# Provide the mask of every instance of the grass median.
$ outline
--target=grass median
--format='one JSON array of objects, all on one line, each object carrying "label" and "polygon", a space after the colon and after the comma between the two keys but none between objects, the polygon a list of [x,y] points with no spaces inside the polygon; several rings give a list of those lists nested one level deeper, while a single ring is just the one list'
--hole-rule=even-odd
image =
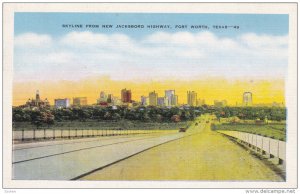
[{"label": "grass median", "polygon": [[267,124],[252,124],[246,123],[248,124],[240,123],[224,123],[218,124],[212,124],[212,130],[226,130],[237,131],[255,134],[276,139],[283,141],[286,141],[286,125],[285,123]]}]

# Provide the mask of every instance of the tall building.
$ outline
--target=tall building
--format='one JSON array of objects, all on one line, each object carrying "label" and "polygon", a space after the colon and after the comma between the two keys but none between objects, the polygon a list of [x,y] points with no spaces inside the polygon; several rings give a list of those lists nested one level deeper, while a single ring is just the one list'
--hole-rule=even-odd
[{"label": "tall building", "polygon": [[104,91],[101,91],[98,99],[97,100],[97,104],[106,103],[107,103],[108,96],[106,95]]},{"label": "tall building", "polygon": [[108,94],[107,97],[107,103],[112,103],[113,101],[113,95],[112,94]]},{"label": "tall building", "polygon": [[197,106],[203,106],[205,104],[205,100],[203,99],[198,99],[197,102]]},{"label": "tall building", "polygon": [[101,102],[107,102],[107,96],[104,91],[101,91],[100,94],[100,99],[99,97],[100,101]]},{"label": "tall building", "polygon": [[83,106],[87,105],[87,97],[76,97],[74,98],[73,99],[73,105],[76,106]]},{"label": "tall building", "polygon": [[152,92],[150,92],[149,95],[149,105],[152,106],[157,106],[157,102],[158,94],[154,91]]},{"label": "tall building", "polygon": [[225,100],[220,101],[216,100],[214,100],[214,106],[218,107],[222,107],[227,106],[227,101]]},{"label": "tall building", "polygon": [[178,97],[179,96],[175,95],[175,90],[166,90],[165,92],[165,96],[167,100],[166,105],[169,106],[177,106],[178,102]]},{"label": "tall building", "polygon": [[120,98],[116,97],[112,97],[112,105],[116,105],[114,106],[118,105],[121,105],[122,103]]},{"label": "tall building", "polygon": [[171,106],[177,106],[178,104],[178,95],[173,95],[172,97]]},{"label": "tall building", "polygon": [[35,107],[41,108],[48,107],[50,106],[50,105],[46,97],[45,100],[41,100],[39,92],[39,90],[36,91],[36,95],[35,99],[28,99],[28,100],[25,105],[21,105],[23,106],[32,108]]},{"label": "tall building", "polygon": [[253,103],[252,99],[253,101],[252,97],[252,93],[250,92],[244,92],[243,97],[243,106],[252,106]]},{"label": "tall building", "polygon": [[131,90],[127,90],[126,88],[124,89],[122,89],[121,92],[121,101],[124,103],[131,103],[132,102],[131,98],[132,94],[131,95]]},{"label": "tall building", "polygon": [[56,108],[66,108],[70,107],[70,99],[69,98],[66,98],[62,99],[55,99],[54,102]]},{"label": "tall building", "polygon": [[157,105],[160,106],[167,106],[167,98],[165,97],[158,97],[157,100]]},{"label": "tall building", "polygon": [[40,100],[39,90],[37,90],[36,93],[36,102],[39,102]]},{"label": "tall building", "polygon": [[145,96],[141,96],[141,104],[144,106],[148,106],[149,104],[149,97]]},{"label": "tall building", "polygon": [[191,106],[197,106],[197,93],[194,91],[187,91],[187,104]]}]

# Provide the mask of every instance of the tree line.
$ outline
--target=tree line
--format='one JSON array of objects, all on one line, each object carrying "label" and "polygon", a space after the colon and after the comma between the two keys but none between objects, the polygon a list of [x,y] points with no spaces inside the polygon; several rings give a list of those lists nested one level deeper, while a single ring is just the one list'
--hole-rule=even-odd
[{"label": "tree line", "polygon": [[237,117],[240,119],[245,120],[262,120],[266,119],[270,120],[279,121],[286,120],[286,108],[280,107],[224,107],[218,109],[214,111],[214,113],[217,117],[218,118],[222,118]]},{"label": "tree line", "polygon": [[176,122],[193,120],[202,114],[208,114],[206,113],[215,114],[219,118],[237,117],[240,119],[247,119],[251,120],[258,119],[263,120],[265,119],[281,121],[286,119],[286,109],[279,107],[216,107],[204,105],[199,107],[170,107],[172,108],[150,106],[146,107],[142,106],[131,108],[119,106],[117,107],[110,107],[88,106],[81,107],[59,108],[51,108],[43,109],[33,108],[35,109],[17,107],[13,107],[12,113],[12,118],[13,122],[30,122],[38,127],[43,124],[51,125],[55,122],[66,121],[79,121],[84,122],[89,120],[98,121],[106,121],[131,120],[146,122]]},{"label": "tree line", "polygon": [[38,125],[46,124],[50,125],[55,122],[66,121],[78,121],[85,122],[90,120],[97,121],[116,121],[124,119],[127,120],[133,120],[145,122],[176,122],[192,120],[198,116],[200,116],[200,112],[193,108],[188,108],[190,109],[176,107],[168,108],[161,108],[152,106],[146,107],[141,107],[129,108],[120,106],[116,108],[110,107],[88,106],[83,107],[59,108],[35,109],[16,107],[13,108],[13,122],[30,122],[35,125],[40,126]]}]

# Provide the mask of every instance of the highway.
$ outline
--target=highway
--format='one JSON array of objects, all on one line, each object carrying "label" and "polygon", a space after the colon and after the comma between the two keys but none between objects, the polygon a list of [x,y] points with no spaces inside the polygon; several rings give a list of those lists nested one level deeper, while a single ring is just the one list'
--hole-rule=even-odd
[{"label": "highway", "polygon": [[284,178],[274,172],[267,163],[255,157],[247,150],[238,145],[221,134],[210,129],[210,123],[205,123],[210,119],[206,116],[199,126],[192,129],[199,132],[189,136],[158,146],[108,167],[89,174],[81,178],[81,180],[162,180],[166,181],[175,180],[206,181],[272,181],[279,182],[284,181]]},{"label": "highway", "polygon": [[124,159],[159,145],[185,137],[194,134],[196,131],[190,131],[186,133],[180,133],[176,130],[167,130],[161,132],[150,134],[140,134],[121,136],[103,137],[68,140],[52,141],[31,143],[17,144],[13,146],[13,179],[18,180],[67,180],[76,179],[87,173],[106,167]]},{"label": "highway", "polygon": [[13,179],[20,180],[135,180],[227,180],[274,181],[285,181],[278,175],[259,159],[254,157],[249,152],[219,133],[210,130],[210,117],[206,116],[197,119],[198,125],[193,124],[185,133],[179,133],[178,130],[170,130],[156,133],[132,135],[90,138],[81,139],[48,141],[44,142],[17,144],[13,146]]}]

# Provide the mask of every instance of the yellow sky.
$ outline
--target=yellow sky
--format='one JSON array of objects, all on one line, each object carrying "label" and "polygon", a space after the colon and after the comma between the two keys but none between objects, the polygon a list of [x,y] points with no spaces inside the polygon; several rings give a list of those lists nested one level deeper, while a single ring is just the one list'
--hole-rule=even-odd
[{"label": "yellow sky", "polygon": [[144,95],[148,96],[149,92],[155,90],[158,94],[158,96],[164,96],[164,91],[170,89],[175,89],[179,99],[179,103],[186,103],[187,97],[186,92],[189,90],[196,91],[199,99],[205,99],[206,103],[213,104],[213,100],[227,100],[229,105],[234,105],[242,102],[242,92],[249,91],[253,93],[253,103],[269,103],[276,102],[280,103],[285,102],[284,93],[284,79],[262,80],[245,79],[243,80],[231,80],[219,78],[207,78],[196,80],[176,80],[154,81],[126,81],[112,80],[107,77],[95,78],[89,78],[78,81],[54,81],[32,82],[15,82],[13,86],[13,106],[24,104],[28,98],[34,98],[37,88],[40,92],[41,99],[48,98],[50,104],[54,104],[54,98],[61,98],[86,97],[88,98],[88,104],[94,104],[99,96],[101,90],[107,93],[111,93],[115,96],[120,97],[121,90],[124,88],[131,89],[133,101],[134,100],[140,101],[140,97]]}]

